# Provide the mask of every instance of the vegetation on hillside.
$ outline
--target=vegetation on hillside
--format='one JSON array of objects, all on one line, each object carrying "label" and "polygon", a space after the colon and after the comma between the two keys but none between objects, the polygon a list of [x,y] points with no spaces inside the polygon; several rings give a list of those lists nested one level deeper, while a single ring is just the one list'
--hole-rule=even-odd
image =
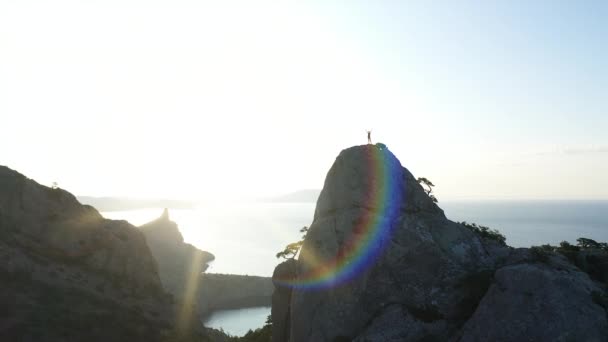
[{"label": "vegetation on hillside", "polygon": [[298,241],[293,243],[289,243],[284,249],[284,250],[277,253],[276,256],[278,258],[290,259],[294,259],[298,253],[302,246],[307,233],[309,228],[305,226],[299,230],[301,231],[299,232],[303,233],[301,240]]},{"label": "vegetation on hillside", "polygon": [[553,246],[549,244],[538,246],[532,246],[530,250],[533,256],[540,262],[549,262],[551,256],[555,254],[560,254],[564,256],[573,264],[586,273],[592,278],[598,281],[608,284],[608,243],[600,242],[587,238],[582,237],[577,239],[577,244],[573,245],[566,241],[562,241],[558,246]]},{"label": "vegetation on hillside", "polygon": [[438,201],[436,197],[432,192],[433,192],[433,188],[435,185],[428,179],[424,177],[418,177],[417,182],[423,186],[424,190],[431,200],[435,203],[439,202]]},{"label": "vegetation on hillside", "polygon": [[602,242],[597,242],[591,239],[582,237],[577,239],[577,245],[572,245],[567,241],[563,241],[557,246],[546,244],[538,246],[532,246],[530,249],[534,255],[542,259],[547,259],[551,253],[559,253],[565,256],[571,261],[576,262],[580,252],[585,251],[608,252],[608,243]]},{"label": "vegetation on hillside", "polygon": [[475,224],[477,223],[468,223],[465,221],[461,222],[457,222],[467,228],[482,238],[485,239],[493,240],[506,247],[506,237],[497,230],[496,229],[492,229],[486,226],[480,225]]}]

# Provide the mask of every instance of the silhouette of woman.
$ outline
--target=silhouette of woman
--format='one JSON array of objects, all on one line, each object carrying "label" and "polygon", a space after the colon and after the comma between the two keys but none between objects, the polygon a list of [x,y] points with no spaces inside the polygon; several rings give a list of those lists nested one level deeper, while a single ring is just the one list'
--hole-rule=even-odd
[{"label": "silhouette of woman", "polygon": [[372,144],[371,137],[371,132],[373,131],[369,130],[366,130],[367,134],[368,144]]}]

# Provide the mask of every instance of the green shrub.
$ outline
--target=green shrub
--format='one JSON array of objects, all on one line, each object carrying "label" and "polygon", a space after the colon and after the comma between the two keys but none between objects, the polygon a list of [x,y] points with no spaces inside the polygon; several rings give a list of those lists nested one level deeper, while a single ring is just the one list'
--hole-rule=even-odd
[{"label": "green shrub", "polygon": [[467,228],[482,238],[485,239],[493,240],[497,242],[501,245],[506,246],[506,237],[497,230],[496,229],[492,229],[486,226],[480,225],[475,224],[477,223],[468,223],[465,221],[459,223]]},{"label": "green shrub", "polygon": [[597,242],[594,240],[588,238],[584,238],[582,237],[577,239],[577,246],[584,249],[589,248],[598,249],[606,251],[608,251],[608,243],[601,242]]},{"label": "green shrub", "polygon": [[530,250],[535,257],[540,261],[547,261],[549,253],[556,252],[566,257],[571,263],[585,272],[595,280],[608,284],[608,244],[603,242],[597,242],[594,240],[586,238],[578,238],[577,245],[573,245],[566,241],[560,242],[559,246],[544,245],[531,247]]},{"label": "green shrub", "polygon": [[530,247],[530,251],[534,259],[540,262],[541,262],[545,263],[549,261],[549,257],[553,250],[549,250],[546,246],[550,246],[548,245],[544,245],[542,246],[534,246]]},{"label": "green shrub", "polygon": [[556,249],[559,251],[571,251],[576,252],[580,251],[581,247],[572,245],[568,242],[566,241],[562,241],[561,243],[560,241],[560,246]]},{"label": "green shrub", "polygon": [[299,230],[302,234],[303,232],[302,239],[296,242],[288,244],[284,249],[284,250],[279,252],[276,254],[276,258],[293,259],[294,259],[300,250],[303,244],[309,229],[307,226],[305,226]]},{"label": "green shrub", "polygon": [[431,181],[424,177],[418,177],[417,182],[422,185],[425,192],[434,203],[437,203],[438,201],[436,197],[433,193],[433,187],[435,186]]}]

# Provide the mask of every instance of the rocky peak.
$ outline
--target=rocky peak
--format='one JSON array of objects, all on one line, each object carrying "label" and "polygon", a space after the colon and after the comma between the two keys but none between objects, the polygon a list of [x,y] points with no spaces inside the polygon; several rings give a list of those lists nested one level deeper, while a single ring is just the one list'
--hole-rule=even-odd
[{"label": "rocky peak", "polygon": [[178,228],[178,225],[169,219],[169,212],[166,207],[162,212],[161,216],[154,220],[141,226],[140,227],[148,240],[158,244],[167,245],[181,245],[185,243],[182,235]]},{"label": "rocky peak", "polygon": [[432,214],[443,215],[441,209],[436,206],[410,172],[403,167],[395,155],[384,144],[368,145],[350,147],[342,151],[338,156],[327,174],[323,188],[318,199],[314,217],[315,220],[323,217],[332,215],[338,211],[358,208],[377,212],[381,210],[385,213],[389,211],[395,216],[399,212],[415,212],[424,211]]},{"label": "rocky peak", "polygon": [[158,264],[160,276],[162,282],[165,289],[177,297],[182,298],[188,293],[191,295],[199,290],[200,275],[208,268],[208,263],[216,258],[210,253],[199,249],[185,242],[177,224],[169,219],[169,214],[168,209],[164,209],[160,217],[139,227],[146,237],[152,253]]},{"label": "rocky peak", "polygon": [[159,220],[166,221],[170,221],[169,214],[169,212],[167,208],[165,208],[162,213],[160,218],[159,219]]},{"label": "rocky peak", "polygon": [[[356,341],[483,340],[524,340],[533,335],[538,340],[605,340],[608,335],[608,324],[605,310],[593,301],[592,292],[601,291],[602,285],[594,283],[587,275],[559,257],[540,266],[527,250],[516,250],[497,242],[483,238],[471,229],[447,219],[442,211],[428,196],[413,176],[383,144],[350,147],[340,153],[328,173],[318,201],[314,216],[298,258],[277,266],[273,279],[275,286],[272,311],[274,342],[289,340],[295,342],[352,340]],[[575,289],[567,300],[563,299],[565,287]],[[584,311],[565,310],[570,305],[579,305]],[[527,317],[524,323],[518,317]]]}]

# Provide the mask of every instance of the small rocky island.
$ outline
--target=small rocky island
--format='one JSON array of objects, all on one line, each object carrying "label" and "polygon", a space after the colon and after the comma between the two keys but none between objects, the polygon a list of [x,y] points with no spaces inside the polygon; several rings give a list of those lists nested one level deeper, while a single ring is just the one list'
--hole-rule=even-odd
[{"label": "small rocky island", "polygon": [[574,254],[549,246],[530,248],[511,248],[501,239],[479,227],[450,221],[414,177],[383,144],[351,147],[342,151],[329,171],[315,210],[314,220],[308,231],[298,258],[284,262],[276,267],[273,277],[276,286],[272,304],[273,342],[363,341],[606,341],[608,337],[606,278],[608,274],[608,257],[605,249],[581,249]]}]

